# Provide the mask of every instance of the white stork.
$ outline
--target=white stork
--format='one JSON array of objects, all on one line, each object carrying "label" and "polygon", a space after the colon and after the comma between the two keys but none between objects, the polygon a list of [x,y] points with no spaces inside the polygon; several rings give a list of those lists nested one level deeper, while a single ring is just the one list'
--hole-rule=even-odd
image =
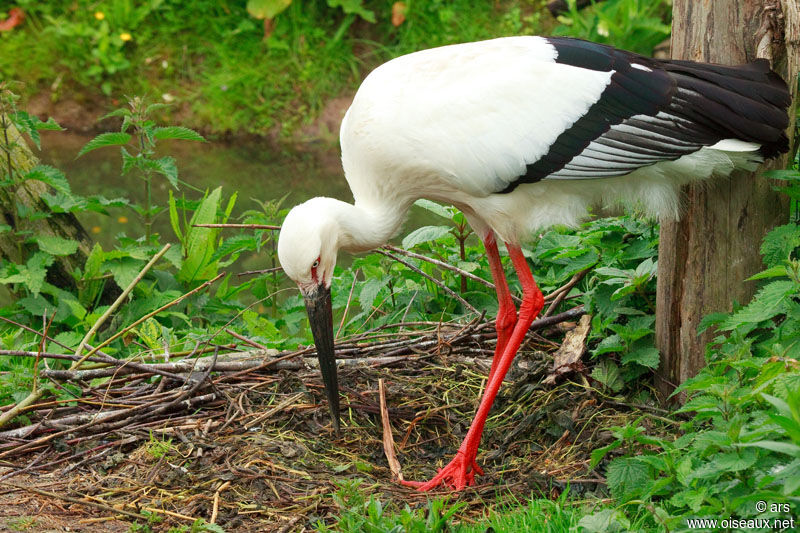
[{"label": "white stork", "polygon": [[[297,283],[305,299],[335,429],[339,431],[339,398],[333,344],[330,289],[338,249],[360,253],[380,246],[397,233],[413,201],[424,197],[459,207],[484,243],[498,296],[497,343],[488,381],[474,419],[454,459],[427,483],[408,483],[424,491],[444,484],[458,490],[473,483],[475,474],[483,474],[475,459],[486,419],[507,371],[532,322],[544,304],[520,246],[534,231],[556,224],[575,225],[586,215],[589,205],[623,199],[636,202],[652,213],[678,214],[678,186],[691,181],[729,173],[736,168],[749,168],[788,149],[786,109],[791,101],[786,85],[764,60],[734,67],[673,60],[656,60],[603,45],[568,38],[510,37],[431,49],[396,58],[375,69],[362,83],[342,123],[340,137],[344,172],[354,198],[354,204],[319,196],[293,208],[284,220],[278,246],[279,261],[287,275]],[[498,252],[497,239],[504,241],[524,293],[518,314],[513,303]]]}]

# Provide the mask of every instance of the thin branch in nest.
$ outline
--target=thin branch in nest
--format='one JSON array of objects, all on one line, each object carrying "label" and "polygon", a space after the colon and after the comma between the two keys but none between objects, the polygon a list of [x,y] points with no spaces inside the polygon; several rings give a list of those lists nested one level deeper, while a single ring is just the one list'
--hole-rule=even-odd
[{"label": "thin branch in nest", "polygon": [[221,228],[228,229],[232,228],[247,229],[264,229],[278,231],[282,228],[279,226],[274,225],[254,224],[246,224],[224,223],[211,223],[209,224],[192,224],[192,227],[213,228]]},{"label": "thin branch in nest", "polygon": [[[116,310],[127,298],[134,288],[155,263],[168,251],[171,246],[168,242],[161,250],[152,257],[150,261],[146,264],[112,304],[95,322],[80,342],[75,352],[75,356],[80,356],[85,344],[90,341],[102,325]],[[78,369],[85,359],[80,359],[71,365],[71,369]],[[98,350],[96,349],[88,352],[85,357],[88,357]]]},{"label": "thin branch in nest", "polygon": [[[111,336],[89,352],[83,357],[87,357],[94,354],[101,348],[105,347],[118,338],[122,336],[146,320],[179,303],[188,297],[206,288],[224,276],[226,272],[222,272],[214,278],[205,282],[196,288],[184,294],[142,317],[125,328]],[[77,366],[77,364],[72,367]]]},{"label": "thin branch in nest", "polygon": [[378,383],[380,406],[380,410],[383,432],[383,448],[391,471],[394,479],[401,481],[404,479],[401,469],[401,466],[396,456],[394,447],[395,447],[387,406],[384,381],[381,377]]},{"label": "thin branch in nest", "polygon": [[449,295],[457,300],[466,308],[476,314],[480,314],[480,312],[463,298],[443,283],[423,271],[414,265],[400,258],[393,254],[378,248],[375,252],[384,255],[404,265],[413,271],[429,280],[440,288]]}]

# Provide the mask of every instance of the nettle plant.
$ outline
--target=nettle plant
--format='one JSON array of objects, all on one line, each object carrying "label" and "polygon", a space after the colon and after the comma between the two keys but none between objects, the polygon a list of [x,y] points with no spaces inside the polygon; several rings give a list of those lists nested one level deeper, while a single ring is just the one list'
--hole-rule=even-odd
[{"label": "nettle plant", "polygon": [[[627,514],[670,528],[686,527],[686,517],[787,518],[781,507],[768,508],[765,513],[754,504],[759,501],[796,504],[800,498],[800,280],[800,220],[796,216],[794,221],[771,230],[764,238],[761,249],[765,269],[749,279],[762,285],[750,302],[727,313],[716,313],[704,318],[700,331],[715,327],[718,334],[706,348],[707,365],[697,376],[686,381],[675,393],[687,395],[687,401],[678,412],[693,416],[680,426],[684,434],[675,440],[649,436],[638,422],[626,427],[610,428],[618,440],[593,453],[592,466],[596,466],[614,449],[626,446],[639,454],[611,460],[606,469],[609,488]],[[800,172],[781,171],[770,176],[789,181],[789,186],[780,188],[796,199],[800,196]],[[625,512],[608,514],[609,520],[622,527],[628,520]]]},{"label": "nettle plant", "polygon": [[[591,376],[612,393],[620,392],[625,386],[658,366],[659,354],[654,345],[655,278],[657,267],[658,232],[655,221],[625,215],[617,218],[597,218],[576,229],[556,228],[540,234],[524,252],[531,261],[535,278],[543,293],[547,294],[577,276],[580,280],[567,294],[555,312],[583,303],[592,316],[591,355],[599,360]],[[481,243],[472,233],[463,214],[454,208],[421,199],[416,205],[446,220],[447,224],[428,225],[415,230],[403,239],[403,247],[456,266],[466,272],[480,274],[488,280],[488,266]],[[371,271],[363,288],[368,301],[392,300],[407,305],[410,298],[397,289],[415,290],[415,303],[427,305],[420,311],[457,313],[466,311],[435,285],[416,276],[411,279],[402,279],[404,267],[390,264]],[[492,291],[456,272],[441,269],[429,263],[408,259],[417,267],[451,287],[459,287],[465,298],[491,316],[497,304]],[[516,279],[513,275],[508,277],[512,290],[519,287]],[[376,260],[370,267],[377,268],[383,264]],[[400,280],[391,285],[392,274]]]}]

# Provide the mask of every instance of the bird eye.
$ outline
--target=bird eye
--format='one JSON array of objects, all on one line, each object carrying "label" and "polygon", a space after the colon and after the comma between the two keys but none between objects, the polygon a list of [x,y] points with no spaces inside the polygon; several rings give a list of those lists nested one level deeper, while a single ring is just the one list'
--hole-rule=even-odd
[{"label": "bird eye", "polygon": [[318,267],[319,265],[319,259],[316,259],[312,265],[312,269],[314,269]]}]

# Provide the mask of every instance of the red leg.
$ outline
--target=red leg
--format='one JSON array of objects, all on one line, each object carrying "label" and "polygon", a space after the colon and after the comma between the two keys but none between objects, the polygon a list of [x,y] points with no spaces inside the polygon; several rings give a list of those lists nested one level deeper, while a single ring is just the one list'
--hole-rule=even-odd
[{"label": "red leg", "polygon": [[492,231],[483,241],[486,250],[491,272],[498,298],[498,309],[496,321],[497,341],[495,352],[487,382],[491,380],[495,373],[500,360],[517,320],[517,312],[507,283],[503,266],[500,257],[494,233]]},{"label": "red leg", "polygon": [[474,483],[475,474],[481,475],[483,472],[476,462],[477,453],[485,423],[497,393],[510,366],[532,322],[541,310],[544,303],[542,294],[535,282],[525,259],[519,246],[506,245],[523,289],[523,299],[519,312],[519,317],[509,339],[483,394],[479,407],[466,436],[453,460],[445,467],[439,471],[435,477],[426,483],[408,482],[403,483],[417,488],[423,492],[443,484],[459,490]]}]

